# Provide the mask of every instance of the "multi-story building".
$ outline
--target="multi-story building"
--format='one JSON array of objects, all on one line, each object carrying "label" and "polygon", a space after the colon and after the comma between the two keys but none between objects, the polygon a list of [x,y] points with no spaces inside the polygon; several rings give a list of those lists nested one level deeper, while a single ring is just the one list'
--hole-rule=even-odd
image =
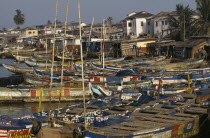
[{"label": "multi-story building", "polygon": [[[170,18],[173,17],[177,20],[179,16],[177,15],[176,11],[162,12],[159,13],[155,15],[153,15],[144,11],[143,11],[138,13],[134,12],[133,12],[127,15],[128,17],[126,18],[122,21],[124,33],[125,36],[130,36],[135,38],[138,37],[146,37],[143,35],[148,34],[153,37],[155,37],[161,38],[171,33],[172,28],[173,29],[170,25]],[[199,17],[199,15],[195,12],[193,12],[192,18],[194,19],[198,19]]]},{"label": "multi-story building", "polygon": [[126,18],[122,21],[124,30],[124,35],[126,36],[130,36],[136,38],[142,35],[149,34],[151,34],[152,28],[152,20],[151,20],[153,16],[153,14],[143,11],[137,13],[135,12],[133,12],[127,15],[128,17]]},{"label": "multi-story building", "polygon": [[161,12],[154,16],[152,20],[153,20],[153,32],[152,36],[161,37],[163,37],[169,34],[170,32],[170,25],[169,20],[170,16],[176,17],[174,16],[176,16],[176,12],[174,11],[170,11],[172,12]]}]

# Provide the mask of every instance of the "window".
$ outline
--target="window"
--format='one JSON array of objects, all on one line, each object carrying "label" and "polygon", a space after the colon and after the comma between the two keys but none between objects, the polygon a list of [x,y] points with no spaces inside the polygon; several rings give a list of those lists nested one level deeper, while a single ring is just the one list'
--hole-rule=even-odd
[{"label": "window", "polygon": [[141,26],[144,26],[144,24],[142,20],[141,22]]},{"label": "window", "polygon": [[156,21],[156,28],[158,25],[158,21]]},{"label": "window", "polygon": [[148,30],[148,34],[150,34],[150,30]]},{"label": "window", "polygon": [[165,25],[169,24],[167,23],[169,22],[165,21]]},{"label": "window", "polygon": [[150,21],[149,20],[147,24],[150,25]]},{"label": "window", "polygon": [[131,22],[127,24],[129,25],[127,26],[132,27],[132,23]]},{"label": "window", "polygon": [[164,25],[164,21],[162,21],[162,25]]},{"label": "window", "polygon": [[32,32],[28,32],[29,35],[33,33]]}]

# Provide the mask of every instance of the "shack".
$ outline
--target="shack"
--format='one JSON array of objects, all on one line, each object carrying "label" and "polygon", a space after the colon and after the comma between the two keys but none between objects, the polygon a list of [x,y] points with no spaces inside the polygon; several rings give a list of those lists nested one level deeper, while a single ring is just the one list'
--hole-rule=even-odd
[{"label": "shack", "polygon": [[204,47],[209,44],[208,43],[205,39],[199,39],[195,40],[188,40],[186,41],[175,45],[174,50],[174,56],[177,58],[193,58],[191,59],[198,58],[202,58],[206,56],[206,52],[204,48]]},{"label": "shack", "polygon": [[204,48],[207,54],[206,57],[206,59],[210,60],[208,59],[210,59],[210,55],[207,53],[210,53],[210,35],[208,36],[193,36],[192,39],[196,40],[200,39],[204,39],[205,40],[208,42],[208,45],[205,45]]},{"label": "shack", "polygon": [[163,41],[159,41],[147,44],[147,51],[150,56],[159,56],[161,55],[170,57],[172,56],[173,58],[174,48],[175,44],[176,44],[175,40],[167,40]]},{"label": "shack", "polygon": [[121,50],[122,56],[135,56],[135,57],[143,55],[141,54],[143,53],[147,53],[148,49],[147,51],[147,44],[150,43],[154,42],[157,40],[153,38],[143,38],[145,39],[139,38],[141,39],[137,39],[131,40],[121,41]]}]

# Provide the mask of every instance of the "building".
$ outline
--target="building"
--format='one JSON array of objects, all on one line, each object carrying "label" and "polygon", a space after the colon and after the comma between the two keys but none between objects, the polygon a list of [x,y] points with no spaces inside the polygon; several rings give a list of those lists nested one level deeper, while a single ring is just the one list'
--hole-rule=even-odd
[{"label": "building", "polygon": [[127,15],[127,19],[126,17],[122,22],[124,31],[124,35],[127,36],[135,38],[142,37],[147,34],[152,34],[152,24],[151,20],[153,16],[153,14],[143,11],[137,13],[135,12],[133,12]]},{"label": "building", "polygon": [[[152,21],[153,19],[153,31],[152,36],[159,37],[157,38],[162,38],[166,36],[171,33],[172,28],[173,29],[175,29],[170,26],[170,18],[173,17],[176,19],[179,17],[180,16],[178,16],[176,11],[171,11],[167,12],[161,12],[154,16],[153,15]],[[199,15],[195,12],[193,12],[192,19],[198,19],[199,17]]]},{"label": "building", "polygon": [[160,38],[165,36],[169,34],[170,33],[170,29],[169,20],[170,16],[176,16],[176,12],[174,11],[170,11],[172,12],[161,12],[156,15],[152,18],[153,22],[153,31],[152,36],[155,36]]},{"label": "building", "polygon": [[193,58],[191,59],[198,58],[204,58],[202,57],[206,56],[205,46],[209,45],[208,44],[208,42],[204,39],[199,39],[195,40],[188,40],[179,44],[177,44],[174,48],[174,56],[177,58]]},{"label": "building", "polygon": [[27,28],[22,30],[21,29],[21,33],[20,36],[24,38],[35,37],[33,36],[38,36],[38,30],[37,29]]},{"label": "building", "polygon": [[140,38],[138,39],[129,40],[123,41],[121,43],[121,50],[122,56],[140,56],[143,54],[141,53],[145,53],[148,52],[147,45],[150,43],[152,43],[156,41],[156,39],[150,38]]}]

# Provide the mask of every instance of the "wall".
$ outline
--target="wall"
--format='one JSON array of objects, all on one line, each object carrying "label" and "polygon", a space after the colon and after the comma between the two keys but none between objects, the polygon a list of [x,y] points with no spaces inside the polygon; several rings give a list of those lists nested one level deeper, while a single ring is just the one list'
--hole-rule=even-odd
[{"label": "wall", "polygon": [[138,49],[139,48],[141,47],[141,51],[143,52],[147,52],[147,44],[150,43],[155,42],[155,40],[143,40],[145,41],[140,41],[136,43]]},{"label": "wall", "polygon": [[38,36],[38,30],[25,30],[21,31],[21,37],[29,37]]},{"label": "wall", "polygon": [[136,56],[136,50],[131,48],[132,45],[136,45],[136,43],[134,42],[124,42],[126,43],[121,43],[121,49],[122,53],[121,51],[123,57],[128,56]]},{"label": "wall", "polygon": [[[147,33],[147,22],[145,18],[140,18],[136,19],[136,35],[135,33],[136,37],[139,37],[140,34],[144,34]],[[141,21],[143,24],[143,26],[141,26]]]},{"label": "wall", "polygon": [[[168,30],[169,26],[169,22],[167,18],[162,19],[156,18],[154,20],[154,35],[161,36],[161,35],[165,36],[171,32],[168,32],[167,34],[167,32],[163,30]],[[158,22],[158,26],[156,26],[156,22]],[[164,31],[164,33],[162,35],[162,31]],[[164,22],[164,24],[161,23]]]}]

